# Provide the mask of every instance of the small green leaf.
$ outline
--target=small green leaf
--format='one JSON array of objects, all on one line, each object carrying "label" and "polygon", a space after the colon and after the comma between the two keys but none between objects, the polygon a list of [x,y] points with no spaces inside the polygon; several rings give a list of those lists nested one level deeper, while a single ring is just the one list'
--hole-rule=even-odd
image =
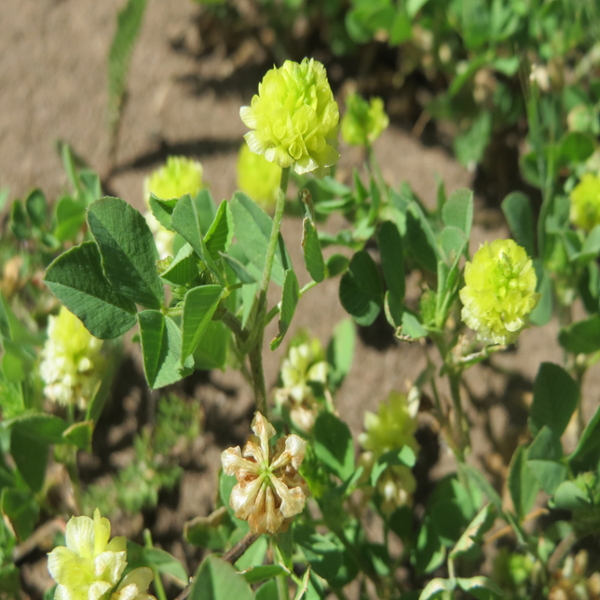
[{"label": "small green leaf", "polygon": [[565,510],[574,510],[592,508],[593,504],[588,494],[587,494],[577,485],[571,481],[563,481],[557,488],[553,498],[554,507]]},{"label": "small green leaf", "polygon": [[470,238],[474,210],[473,201],[473,192],[465,188],[454,191],[443,206],[441,215],[444,225],[457,228],[463,232],[466,239]]},{"label": "small green leaf", "polygon": [[408,244],[410,256],[421,266],[430,272],[435,273],[437,269],[437,261],[440,258],[437,251],[437,244],[431,226],[422,210],[416,202],[412,201],[409,205],[406,214],[406,240]]},{"label": "small green leaf", "polygon": [[318,459],[330,470],[344,481],[350,477],[354,470],[354,447],[350,430],[346,424],[331,413],[321,412],[318,417],[314,426],[315,444],[314,448]]},{"label": "small green leaf", "polygon": [[111,45],[108,58],[108,120],[111,130],[116,131],[121,116],[127,84],[127,76],[132,55],[141,27],[146,7],[147,0],[127,0],[126,5],[118,12],[116,30]]},{"label": "small green leaf", "polygon": [[510,465],[508,479],[508,486],[517,515],[520,521],[526,516],[533,505],[537,496],[539,490],[539,486],[527,462],[526,446],[520,445],[514,453]]},{"label": "small green leaf", "polygon": [[459,466],[459,470],[463,472],[485,495],[487,498],[494,506],[499,513],[502,513],[502,500],[500,496],[482,473],[482,472],[470,465],[464,464]]},{"label": "small green leaf", "polygon": [[531,202],[528,196],[522,192],[512,192],[503,199],[501,207],[507,221],[512,234],[518,244],[525,248],[527,254],[532,258],[535,254],[535,247],[534,220],[531,206]]},{"label": "small green leaf", "polygon": [[595,148],[595,141],[593,136],[585,133],[573,131],[566,133],[560,142],[559,150],[561,158],[568,163],[573,164],[577,164],[585,162],[594,152]]},{"label": "small green leaf", "polygon": [[575,450],[569,457],[569,462],[573,471],[576,473],[595,469],[600,459],[600,405],[593,416],[587,424]]},{"label": "small green leaf", "polygon": [[110,339],[118,337],[133,327],[135,323],[136,306],[133,301],[117,292],[106,279],[102,269],[100,254],[95,242],[86,242],[60,255],[47,269],[44,281],[52,293],[73,313],[79,318],[92,335],[101,339]]},{"label": "small green leaf", "polygon": [[16,199],[13,203],[11,209],[10,226],[15,236],[20,240],[25,240],[32,236],[25,209],[21,200]]},{"label": "small green leaf", "polygon": [[547,426],[543,426],[529,448],[527,455],[527,463],[539,483],[546,493],[552,495],[558,487],[567,477],[567,467],[563,460],[563,452],[560,440],[556,433]]},{"label": "small green leaf", "polygon": [[221,256],[229,266],[242,284],[251,284],[256,282],[256,278],[252,275],[243,263],[236,258],[227,254],[221,253]]},{"label": "small green leaf", "polygon": [[398,332],[402,339],[408,338],[408,341],[413,341],[427,336],[427,331],[420,322],[416,316],[407,310],[403,310],[401,318],[402,320],[402,324]]},{"label": "small green leaf", "polygon": [[223,277],[217,268],[207,248],[203,237],[200,212],[200,207],[198,199],[192,200],[190,196],[186,195],[181,198],[173,211],[172,220],[172,225],[175,230],[184,237],[186,241],[190,244],[198,256],[205,262],[207,266],[218,278]]},{"label": "small green leaf", "polygon": [[231,335],[231,331],[220,321],[211,320],[208,324],[205,332],[193,355],[196,369],[201,370],[206,370],[217,369],[224,370],[227,362],[227,352]]},{"label": "small green leaf", "polygon": [[383,303],[383,292],[381,280],[375,263],[367,251],[361,250],[352,257],[347,272],[341,277],[339,292],[340,302],[345,309],[360,325],[368,326],[377,318]]},{"label": "small green leaf", "polygon": [[159,548],[153,548],[144,548],[144,556],[149,566],[156,567],[161,574],[167,574],[175,578],[180,586],[185,586],[189,579],[186,571],[182,563],[169,553]]},{"label": "small green leaf", "polygon": [[530,430],[535,437],[545,424],[553,430],[558,439],[562,435],[577,405],[579,394],[579,388],[577,384],[564,369],[554,363],[542,363],[538,371],[534,384],[534,394],[528,422]]},{"label": "small green leaf", "polygon": [[214,261],[219,259],[221,253],[227,252],[233,238],[234,229],[233,222],[233,217],[228,202],[224,200],[220,205],[214,220],[206,234],[205,239],[206,248]]},{"label": "small green leaf", "polygon": [[[233,215],[235,236],[248,259],[254,265],[262,272],[264,266],[272,225],[272,220],[251,198],[240,192],[236,192],[231,202],[231,210]],[[283,285],[284,271],[291,268],[291,262],[284,245],[283,240],[280,234],[277,247],[271,276],[274,282],[281,286]]]},{"label": "small green leaf", "polygon": [[105,197],[92,203],[88,211],[88,222],[91,232],[97,243],[102,259],[102,266],[107,279],[117,292],[148,308],[160,308],[164,300],[164,289],[155,266],[158,256],[153,237],[144,217],[134,208],[119,198]]},{"label": "small green leaf", "polygon": [[12,526],[19,540],[24,541],[32,534],[38,519],[40,508],[33,494],[29,491],[24,489],[8,488],[2,489],[1,503],[2,513],[8,520]]},{"label": "small green leaf", "polygon": [[343,562],[343,547],[332,534],[323,535],[306,525],[297,525],[294,529],[294,540],[301,548],[313,571],[325,579],[328,580],[336,576]]},{"label": "small green leaf", "polygon": [[288,572],[285,568],[278,564],[273,564],[271,565],[264,565],[252,567],[242,573],[243,577],[249,584],[253,584],[275,578],[279,576],[288,574]]},{"label": "small green leaf", "polygon": [[456,587],[457,582],[455,578],[448,579],[436,578],[428,583],[419,596],[419,600],[432,600],[446,593],[451,593]]},{"label": "small green leaf", "polygon": [[415,465],[416,459],[414,452],[409,446],[404,446],[400,449],[394,449],[383,454],[376,462],[371,472],[370,479],[371,486],[375,487],[380,477],[390,466],[401,465],[411,468]]},{"label": "small green leaf", "polygon": [[402,303],[404,299],[405,289],[404,255],[402,241],[397,227],[392,221],[385,221],[381,223],[377,236],[381,257],[382,268],[386,285],[391,296],[393,296],[396,303]]},{"label": "small green leaf", "polygon": [[189,595],[189,600],[254,600],[254,595],[249,585],[239,573],[228,563],[215,555],[209,555],[203,561],[198,570]]},{"label": "small green leaf", "polygon": [[168,199],[162,199],[151,193],[149,201],[150,208],[153,215],[159,222],[164,227],[169,230],[173,231],[172,222],[172,214],[179,200],[178,198]]},{"label": "small green leaf", "polygon": [[560,330],[558,341],[566,350],[575,354],[586,353],[591,353],[600,350],[600,315],[596,314],[586,319],[576,322]]},{"label": "small green leaf", "polygon": [[326,263],[326,270],[328,278],[332,278],[346,271],[349,265],[349,259],[345,256],[337,253],[330,256]]},{"label": "small green leaf", "polygon": [[156,389],[178,381],[190,373],[193,368],[193,360],[190,356],[182,365],[181,356],[182,337],[179,329],[172,319],[166,317],[159,311],[147,310],[137,314],[140,328],[144,367],[146,379],[151,389]]},{"label": "small green leaf", "polygon": [[303,249],[306,268],[313,280],[319,283],[324,280],[326,271],[323,257],[317,231],[313,222],[309,217],[305,217],[303,223],[303,234],[301,244]]},{"label": "small green leaf", "polygon": [[299,298],[299,287],[297,278],[293,270],[290,269],[285,272],[284,282],[282,290],[282,294],[280,316],[278,328],[280,333],[271,341],[270,346],[271,350],[275,350],[281,343],[291,323]]},{"label": "small green leaf", "polygon": [[28,196],[25,202],[26,211],[32,224],[38,227],[45,225],[47,218],[47,201],[42,191],[38,189],[34,189]]},{"label": "small green leaf", "polygon": [[457,557],[469,554],[476,548],[482,537],[493,525],[495,518],[495,512],[492,504],[489,503],[484,506],[467,527],[450,553],[449,558],[453,559]]},{"label": "small green leaf", "polygon": [[330,366],[329,373],[329,384],[332,391],[338,389],[351,368],[353,358],[355,342],[355,326],[351,319],[345,319],[336,325],[331,339],[327,348],[327,360]]},{"label": "small green leaf", "polygon": [[182,360],[186,360],[195,350],[201,340],[203,335],[217,308],[222,295],[222,288],[218,285],[207,285],[194,288],[188,291],[185,296],[183,305],[182,326],[182,341],[181,354]]},{"label": "small green leaf", "polygon": [[94,426],[93,421],[82,421],[84,422],[79,422],[72,425],[63,432],[63,438],[74,445],[79,449],[87,452],[91,452],[91,445]]},{"label": "small green leaf", "polygon": [[466,592],[474,596],[479,600],[491,600],[497,598],[504,598],[504,592],[491,580],[483,576],[476,576],[471,578],[457,578],[457,582],[459,587]]},{"label": "small green leaf", "polygon": [[553,309],[553,292],[551,280],[539,259],[535,259],[533,263],[536,270],[538,281],[536,290],[541,296],[536,308],[531,312],[530,321],[532,324],[540,327],[548,323],[552,317]]},{"label": "small green leaf", "polygon": [[198,276],[199,272],[195,254],[193,248],[189,243],[185,243],[180,249],[168,269],[161,273],[160,277],[169,283],[178,286],[183,286],[191,282],[194,278]]},{"label": "small green leaf", "polygon": [[84,204],[69,197],[62,197],[56,205],[56,226],[54,232],[55,237],[61,242],[73,239],[79,231],[85,221],[86,211]]}]

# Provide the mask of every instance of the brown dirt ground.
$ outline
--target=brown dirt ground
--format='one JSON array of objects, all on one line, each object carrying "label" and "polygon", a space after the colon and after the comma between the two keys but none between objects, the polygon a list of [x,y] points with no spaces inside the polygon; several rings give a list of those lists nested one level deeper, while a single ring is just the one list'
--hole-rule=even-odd
[{"label": "brown dirt ground", "polygon": [[[0,188],[9,187],[11,197],[22,197],[33,187],[40,187],[53,199],[66,187],[66,179],[53,146],[58,138],[66,141],[94,168],[106,176],[108,165],[108,136],[106,124],[106,57],[121,0],[3,0],[0,9]],[[134,52],[129,83],[129,98],[124,115],[116,168],[107,182],[111,191],[141,209],[144,177],[164,160],[167,153],[189,155],[200,160],[216,200],[230,197],[235,188],[235,160],[244,127],[238,117],[239,107],[248,102],[258,80],[254,77],[227,78],[231,66],[217,56],[203,60],[173,49],[173,41],[193,37],[193,20],[199,8],[187,0],[150,0],[140,40]],[[203,407],[206,433],[193,448],[192,468],[187,469],[175,499],[159,507],[152,527],[155,539],[170,539],[169,549],[193,567],[199,554],[177,540],[186,519],[211,512],[221,448],[243,439],[248,430],[252,402],[249,390],[236,373],[212,373],[209,379],[195,378],[187,390]],[[473,368],[466,378],[480,408],[470,410],[475,457],[500,476],[523,428],[523,413],[510,408],[528,393],[540,361],[562,362],[556,342],[557,325],[553,322],[543,329],[524,332],[517,350],[495,357],[491,365]],[[363,332],[356,350],[354,366],[335,402],[356,437],[362,426],[364,410],[374,410],[392,389],[404,391],[425,364],[423,347],[390,340],[382,350],[376,348],[386,336],[385,328]],[[427,203],[434,203],[437,172],[449,192],[472,184],[472,176],[440,147],[426,147],[401,129],[390,127],[375,145],[385,177],[394,185],[406,180]],[[324,282],[300,301],[292,328],[308,328],[326,344],[333,325],[346,316],[338,300],[336,280]],[[482,241],[508,234],[500,214],[480,207],[473,236],[473,249]],[[300,222],[291,218],[284,221],[284,235],[301,282],[307,280],[300,251]],[[49,584],[43,560],[22,567],[33,599]],[[600,373],[596,368],[586,379],[587,413],[597,406]],[[267,384],[273,385],[285,347],[274,353],[266,351]],[[343,177],[360,160],[356,153],[341,151],[344,157],[338,172]],[[114,527],[120,533],[139,534],[142,523],[135,520]],[[451,468],[448,450],[442,446],[438,474]],[[520,377],[508,379],[502,370],[513,372]],[[339,218],[326,227],[340,227]],[[518,400],[506,401],[516,393]]]}]

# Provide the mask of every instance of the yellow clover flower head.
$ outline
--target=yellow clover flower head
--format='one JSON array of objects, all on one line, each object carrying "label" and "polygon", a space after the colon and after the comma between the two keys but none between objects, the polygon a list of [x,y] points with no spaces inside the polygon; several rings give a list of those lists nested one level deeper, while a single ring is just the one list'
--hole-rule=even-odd
[{"label": "yellow clover flower head", "polygon": [[365,413],[364,422],[365,431],[359,435],[359,441],[362,447],[373,454],[375,460],[387,452],[407,445],[416,452],[419,446],[414,436],[417,426],[416,418],[410,414],[406,395],[391,391],[387,402],[380,402],[377,415],[367,410]]},{"label": "yellow clover flower head", "polygon": [[51,575],[58,585],[55,592],[55,600],[156,600],[153,596],[146,594],[147,588],[153,577],[151,569],[144,567],[132,570],[121,582],[121,577],[126,566],[126,541],[124,537],[116,537],[109,541],[110,535],[110,523],[96,508],[93,520],[86,516],[72,517],[66,525],[66,546],[57,546],[48,556],[48,568]]},{"label": "yellow clover flower head", "polygon": [[240,149],[237,164],[237,176],[238,188],[249,196],[267,211],[274,210],[278,194],[281,175],[281,168],[278,164],[267,161],[263,155],[252,152],[245,142]]},{"label": "yellow clover flower head", "polygon": [[536,273],[531,260],[524,249],[510,240],[495,240],[490,244],[484,243],[475,254],[472,261],[466,263],[464,273],[465,285],[459,292],[463,307],[461,315],[463,320],[469,327],[477,332],[478,339],[487,343],[504,344],[513,343],[522,329],[528,326],[529,316],[539,301],[539,295],[535,292],[537,281]]},{"label": "yellow clover flower head", "polygon": [[297,435],[292,434],[279,439],[273,449],[269,441],[275,434],[275,429],[260,412],[256,412],[252,425],[253,432],[242,451],[240,447],[230,448],[224,451],[221,456],[223,470],[228,475],[234,475],[239,482],[233,487],[230,498],[230,507],[234,510],[236,517],[247,521],[252,532],[261,534],[266,533],[274,534],[280,531],[286,531],[293,517],[303,511],[309,491],[306,480],[297,472],[305,456],[306,442]]},{"label": "yellow clover flower head", "polygon": [[366,146],[373,143],[389,125],[389,118],[384,109],[384,104],[382,99],[378,97],[371,98],[369,102],[356,93],[352,93],[346,100],[346,112],[341,123],[341,130],[342,136],[345,142],[351,145],[361,145]]},{"label": "yellow clover flower head", "polygon": [[40,374],[45,383],[44,392],[48,398],[61,405],[77,405],[83,410],[96,391],[106,363],[105,359],[101,354],[102,341],[90,334],[79,319],[63,306],[57,316],[50,316],[48,324],[48,337],[41,354]]},{"label": "yellow clover flower head", "polygon": [[[420,449],[414,435],[417,427],[417,419],[409,411],[407,396],[396,392],[391,392],[387,402],[380,403],[377,414],[370,412],[365,412],[364,425],[365,431],[359,435],[359,441],[364,450],[360,458],[360,463],[365,469],[366,480],[375,462],[386,452],[408,446],[416,452]],[[412,502],[412,495],[416,488],[416,481],[411,469],[403,465],[394,465],[389,467],[382,473],[377,482],[376,487],[381,499],[381,509],[384,513],[389,515],[398,507]]]},{"label": "yellow clover flower head", "polygon": [[281,379],[283,386],[275,391],[275,400],[277,404],[289,410],[291,421],[302,431],[309,434],[312,430],[320,408],[309,383],[312,382],[326,385],[329,373],[329,366],[318,338],[310,338],[305,334],[300,334],[301,343],[291,345],[281,367]]},{"label": "yellow clover flower head", "polygon": [[203,169],[201,163],[185,157],[169,156],[165,165],[153,171],[151,175],[145,180],[145,200],[148,210],[143,215],[154,237],[160,259],[173,254],[173,242],[175,234],[164,227],[154,216],[149,207],[150,193],[164,200],[179,198],[184,195],[189,194],[193,199],[203,187]]},{"label": "yellow clover flower head", "polygon": [[269,70],[259,85],[259,93],[252,98],[251,105],[240,108],[240,118],[252,130],[244,136],[251,151],[265,156],[268,161],[276,163],[283,168],[292,167],[299,174],[318,171],[318,175],[325,174],[340,158],[336,149],[339,114],[338,106],[334,99],[324,67],[320,62],[306,58],[300,63],[285,61],[282,67]]},{"label": "yellow clover flower head", "polygon": [[152,172],[147,181],[146,187],[148,192],[147,197],[151,193],[162,199],[166,199],[179,198],[185,194],[189,194],[193,197],[203,188],[203,169],[200,163],[189,158],[177,156],[168,156],[166,164]]},{"label": "yellow clover flower head", "polygon": [[571,191],[570,198],[571,202],[569,219],[573,225],[588,232],[596,226],[600,224],[600,177],[591,173],[585,173],[576,187]]}]

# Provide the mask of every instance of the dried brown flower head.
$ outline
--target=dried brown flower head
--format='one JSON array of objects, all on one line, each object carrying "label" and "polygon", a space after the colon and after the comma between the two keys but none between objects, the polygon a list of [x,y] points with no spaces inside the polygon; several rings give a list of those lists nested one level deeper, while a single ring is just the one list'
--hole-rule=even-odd
[{"label": "dried brown flower head", "polygon": [[279,439],[274,448],[270,446],[269,441],[276,433],[274,428],[261,413],[257,411],[252,423],[253,432],[242,451],[240,447],[230,448],[224,451],[221,457],[224,472],[228,475],[234,475],[238,482],[233,488],[230,498],[230,505],[238,518],[248,521],[251,530],[255,533],[275,533],[286,530],[292,518],[303,510],[308,493],[308,487],[303,477],[298,473],[298,469],[304,458],[306,442],[297,435],[289,435]]}]

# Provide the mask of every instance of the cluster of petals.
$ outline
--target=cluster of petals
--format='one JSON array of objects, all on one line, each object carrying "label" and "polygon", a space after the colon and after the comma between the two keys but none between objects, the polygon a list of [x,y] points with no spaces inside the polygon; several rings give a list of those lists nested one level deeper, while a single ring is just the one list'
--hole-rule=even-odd
[{"label": "cluster of petals", "polygon": [[574,226],[587,232],[591,231],[595,226],[600,224],[600,177],[591,173],[585,173],[578,184],[570,193],[570,210],[569,217],[570,221]]},{"label": "cluster of petals", "polygon": [[478,339],[487,343],[504,344],[513,343],[523,328],[528,327],[529,315],[539,301],[539,295],[535,292],[537,281],[536,273],[531,260],[524,249],[510,240],[495,240],[490,244],[484,243],[475,254],[472,261],[466,263],[464,273],[465,285],[459,292],[463,307],[461,315],[463,320],[469,327],[477,332]]},{"label": "cluster of petals", "polygon": [[319,406],[310,384],[311,382],[326,385],[329,371],[329,366],[324,357],[320,342],[317,337],[297,345],[293,345],[289,348],[287,357],[283,361],[281,369],[281,378],[283,386],[275,391],[275,402],[289,412],[291,420],[298,429],[309,434],[312,430],[319,411]]},{"label": "cluster of petals", "polygon": [[103,342],[91,335],[85,328],[81,321],[63,306],[57,316],[50,316],[47,331],[48,337],[41,354],[40,374],[45,384],[44,391],[45,396],[60,405],[77,405],[83,410],[96,391],[105,365],[105,359],[100,353]]},{"label": "cluster of petals", "polygon": [[[420,448],[414,436],[417,425],[416,417],[410,414],[407,396],[392,391],[387,402],[380,403],[377,414],[366,410],[364,424],[365,431],[359,435],[359,441],[364,450],[360,459],[360,464],[365,470],[365,481],[377,460],[385,453],[408,446],[416,452]],[[378,479],[376,487],[381,499],[380,509],[389,516],[397,507],[412,503],[412,495],[416,488],[416,480],[411,470],[403,465],[392,465],[385,469]]]},{"label": "cluster of petals", "polygon": [[329,84],[324,66],[313,59],[305,59],[300,63],[285,61],[282,67],[269,70],[259,85],[259,93],[252,98],[251,105],[240,108],[240,116],[245,125],[252,130],[244,136],[251,151],[265,156],[267,160],[285,168],[291,167],[300,174],[316,171],[318,175],[323,174],[339,160],[339,154],[336,149],[339,117],[339,110]]},{"label": "cluster of petals", "polygon": [[384,104],[382,99],[378,97],[374,97],[368,102],[358,94],[354,93],[349,95],[346,101],[346,112],[342,120],[341,127],[342,136],[345,142],[351,145],[361,145],[366,146],[373,143],[389,125],[389,118],[384,109]]},{"label": "cluster of petals", "polygon": [[253,433],[242,450],[238,447],[226,449],[221,456],[223,469],[226,474],[235,476],[238,483],[233,487],[230,498],[230,505],[238,518],[248,521],[251,531],[261,534],[265,533],[274,534],[280,531],[285,531],[294,516],[302,512],[309,492],[306,482],[298,470],[304,458],[306,442],[297,435],[289,435],[279,439],[273,449],[269,441],[275,434],[275,430],[261,413],[257,411],[252,423]]},{"label": "cluster of petals", "polygon": [[146,592],[153,577],[152,570],[146,567],[141,567],[133,570],[122,578],[122,574],[127,565],[126,554],[126,541],[124,537],[116,537],[109,541],[110,535],[110,522],[96,509],[93,520],[86,516],[72,517],[66,525],[66,546],[57,546],[48,556],[48,568],[52,577],[58,583],[55,593],[55,600],[157,600]]}]

